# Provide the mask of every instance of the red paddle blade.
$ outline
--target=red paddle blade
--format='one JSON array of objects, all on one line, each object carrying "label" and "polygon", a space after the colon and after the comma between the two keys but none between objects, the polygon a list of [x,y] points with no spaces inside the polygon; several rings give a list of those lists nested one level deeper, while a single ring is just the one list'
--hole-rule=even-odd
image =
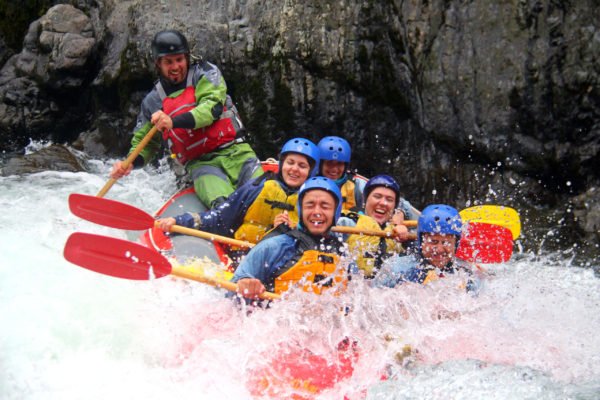
[{"label": "red paddle blade", "polygon": [[142,210],[127,204],[113,200],[94,196],[74,193],[69,196],[69,207],[72,213],[83,219],[102,225],[120,229],[135,230],[145,230],[154,226],[154,218],[149,214]]},{"label": "red paddle blade", "polygon": [[455,256],[468,262],[493,263],[500,263],[508,261],[512,255],[513,249],[513,245],[512,234],[510,230],[502,226],[484,223],[471,222],[466,225],[466,229],[463,233]]},{"label": "red paddle blade", "polygon": [[148,280],[154,278],[159,278],[170,274],[172,267],[168,260],[160,254],[139,244],[120,239],[97,235],[77,232],[68,237],[64,250],[65,259],[75,264],[90,270],[115,277],[134,280]]}]

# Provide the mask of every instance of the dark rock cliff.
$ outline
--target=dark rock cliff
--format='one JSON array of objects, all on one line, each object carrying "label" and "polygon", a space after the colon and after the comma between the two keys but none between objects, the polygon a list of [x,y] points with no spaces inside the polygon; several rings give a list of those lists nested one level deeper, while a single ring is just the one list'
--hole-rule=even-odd
[{"label": "dark rock cliff", "polygon": [[178,28],[189,37],[194,53],[220,65],[261,157],[273,156],[285,139],[302,134],[316,140],[328,134],[348,137],[354,149],[354,166],[364,175],[387,171],[399,178],[407,198],[420,207],[433,202],[448,202],[462,208],[478,201],[505,204],[530,212],[522,217],[542,234],[549,232],[562,242],[579,241],[598,247],[600,187],[600,3],[596,1],[519,0],[487,2],[441,0],[349,1],[168,1],[79,1],[53,7],[30,25],[21,50],[9,58],[0,41],[4,64],[0,74],[0,140],[5,151],[21,148],[30,138],[70,142],[85,132],[79,143],[95,143],[95,153],[123,156],[141,99],[155,78],[148,45],[156,30]]}]

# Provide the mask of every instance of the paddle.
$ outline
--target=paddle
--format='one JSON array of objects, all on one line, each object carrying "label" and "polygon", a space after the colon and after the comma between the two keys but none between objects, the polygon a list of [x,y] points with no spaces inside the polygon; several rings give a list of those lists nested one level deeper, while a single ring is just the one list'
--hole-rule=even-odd
[{"label": "paddle", "polygon": [[513,252],[513,235],[511,231],[503,226],[479,222],[467,222],[456,252],[456,257],[469,262],[490,263],[500,263],[508,261],[511,257]]},{"label": "paddle", "polygon": [[[76,232],[69,237],[65,245],[64,252],[65,259],[74,264],[99,273],[125,279],[136,280],[147,280],[172,275],[208,284],[215,287],[237,292],[238,284],[219,278],[208,276],[199,271],[181,267],[172,266],[170,262],[161,254],[142,245],[125,240],[92,234]],[[269,292],[264,292],[259,297],[266,300],[280,299],[279,295]]]},{"label": "paddle", "polygon": [[[150,141],[154,135],[157,131],[157,127],[153,126],[135,148],[123,162],[122,164],[123,168],[127,169],[146,146]],[[101,198],[107,193],[117,180],[118,179],[110,178],[107,182],[101,189],[96,196]]]},{"label": "paddle", "polygon": [[[69,206],[71,211],[78,216],[89,221],[102,225],[120,229],[135,230],[142,230],[149,229],[155,226],[156,221],[151,215],[142,210],[131,205],[113,200],[81,194],[74,194],[69,195]],[[185,227],[175,225],[171,228],[171,232],[179,233],[246,248],[250,248],[255,245],[249,242],[238,240]]]},{"label": "paddle", "polygon": [[[69,196],[69,205],[70,209],[75,215],[92,222],[102,225],[120,229],[135,230],[143,230],[152,228],[155,224],[155,219],[149,214],[142,210],[131,205],[113,200],[96,197],[88,195],[74,193]],[[240,247],[251,248],[255,244],[245,241],[238,240],[176,225],[170,229],[174,232],[199,237],[205,239],[233,245]],[[384,237],[390,236],[388,232],[366,230],[354,227],[336,226],[331,230],[335,232],[351,234],[361,234]],[[413,234],[409,234],[410,241],[416,238]],[[417,221],[404,221],[411,224]]]},{"label": "paddle", "polygon": [[478,222],[501,226],[510,230],[512,235],[512,239],[515,240],[520,236],[521,226],[519,214],[512,208],[504,206],[492,205],[481,205],[468,208],[459,212],[463,222]]},{"label": "paddle", "polygon": [[[502,226],[479,222],[468,222],[462,235],[456,254],[457,257],[469,262],[490,263],[499,263],[508,261],[512,255],[513,249],[513,238],[510,230]],[[359,228],[344,226],[337,226],[331,229],[336,232],[348,234],[360,234],[383,237],[391,237],[390,232],[368,230],[364,230]],[[417,238],[415,233],[409,233],[409,240],[416,240]]]},{"label": "paddle", "polygon": [[[152,216],[144,211],[133,206],[118,201],[80,194],[70,194],[69,199],[69,207],[75,215],[95,223],[120,229],[141,230],[152,228],[156,222]],[[471,262],[492,263],[506,262],[511,257],[513,244],[511,231],[501,226],[478,222],[467,222],[468,228],[464,234],[457,252],[457,257]],[[254,247],[252,243],[175,225],[170,231],[243,247]],[[331,230],[342,233],[371,235],[382,237],[389,237],[389,232],[365,230],[353,227],[337,226]],[[409,239],[414,241],[417,237],[410,232]],[[510,232],[507,236],[505,231]]]},{"label": "paddle", "polygon": [[[335,226],[330,230],[337,233],[350,234],[361,234],[369,236],[388,237],[392,237],[392,232],[380,231],[364,229],[355,227],[347,226]],[[408,240],[416,240],[416,233],[408,233]]]}]

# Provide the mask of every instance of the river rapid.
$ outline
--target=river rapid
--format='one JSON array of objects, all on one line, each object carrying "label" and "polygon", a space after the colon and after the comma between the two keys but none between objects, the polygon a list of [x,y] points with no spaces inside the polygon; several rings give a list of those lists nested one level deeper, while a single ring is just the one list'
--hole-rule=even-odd
[{"label": "river rapid", "polygon": [[[549,254],[529,254],[516,249],[512,260],[504,265],[488,265],[484,287],[476,298],[465,294],[453,277],[426,286],[406,285],[393,289],[374,289],[355,278],[344,295],[307,296],[297,292],[268,309],[249,313],[234,306],[222,291],[203,284],[167,277],[151,281],[128,281],[95,273],[66,262],[62,253],[68,235],[77,231],[130,239],[136,235],[82,221],[68,210],[69,193],[95,194],[105,183],[112,160],[90,160],[90,173],[45,172],[22,177],[0,177],[0,227],[0,398],[7,400],[36,399],[249,399],[257,371],[272,367],[272,356],[301,346],[334,362],[337,344],[345,337],[356,341],[360,352],[352,376],[316,397],[323,399],[449,399],[600,399],[600,281],[590,268],[579,268]],[[175,177],[166,165],[153,169],[139,170],[116,184],[106,196],[154,212],[176,189]],[[437,318],[441,309],[453,314],[453,318]],[[271,397],[289,398],[288,388]]]}]

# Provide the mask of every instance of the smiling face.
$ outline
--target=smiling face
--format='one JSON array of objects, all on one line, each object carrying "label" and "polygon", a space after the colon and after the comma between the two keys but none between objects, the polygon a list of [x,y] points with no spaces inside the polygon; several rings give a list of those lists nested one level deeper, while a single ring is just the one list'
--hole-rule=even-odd
[{"label": "smiling face", "polygon": [[281,167],[281,175],[286,185],[291,188],[296,188],[301,186],[305,182],[309,175],[311,167],[306,156],[295,153],[287,153]]},{"label": "smiling face", "polygon": [[365,213],[377,221],[381,225],[383,225],[390,220],[393,215],[396,202],[396,193],[391,189],[381,186],[382,187],[377,187],[372,190],[366,200],[365,207]]},{"label": "smiling face", "polygon": [[336,202],[334,196],[330,193],[324,190],[314,189],[305,193],[302,199],[302,225],[313,235],[325,235],[333,224],[336,207]]},{"label": "smiling face", "polygon": [[330,179],[334,180],[340,179],[343,175],[345,171],[345,163],[343,162],[331,160],[323,160],[321,166],[322,164],[322,175]]},{"label": "smiling face", "polygon": [[174,54],[172,55],[167,55],[160,57],[156,63],[156,65],[160,72],[161,76],[168,80],[174,84],[178,84],[182,82],[187,78],[188,66],[187,56],[184,54]]},{"label": "smiling face", "polygon": [[421,243],[421,255],[432,265],[441,269],[445,267],[454,257],[456,249],[456,242],[457,238],[455,235],[445,234],[423,233]]}]

